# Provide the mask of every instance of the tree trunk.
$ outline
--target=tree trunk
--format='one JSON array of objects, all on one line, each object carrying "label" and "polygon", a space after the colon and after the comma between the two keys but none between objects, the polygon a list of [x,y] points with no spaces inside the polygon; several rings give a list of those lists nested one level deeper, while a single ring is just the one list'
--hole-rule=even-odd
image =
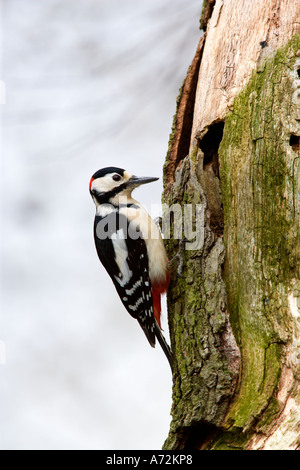
[{"label": "tree trunk", "polygon": [[205,31],[180,93],[165,165],[163,202],[170,206],[176,203],[186,208],[189,203],[200,209],[203,233],[196,248],[171,236],[165,243],[171,260],[178,251],[178,271],[174,265],[168,296],[169,328],[174,359],[172,421],[169,435],[164,445],[164,449],[297,449],[300,445],[299,431],[300,425],[300,280],[299,276],[300,244],[300,8],[298,0],[207,0],[204,5],[201,24]]}]

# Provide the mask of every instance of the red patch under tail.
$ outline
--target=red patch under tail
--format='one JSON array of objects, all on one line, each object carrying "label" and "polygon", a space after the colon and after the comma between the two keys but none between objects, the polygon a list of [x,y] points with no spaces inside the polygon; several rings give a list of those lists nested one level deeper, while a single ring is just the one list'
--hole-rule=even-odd
[{"label": "red patch under tail", "polygon": [[161,294],[159,290],[153,287],[152,288],[153,306],[154,316],[160,328],[161,328],[161,323],[160,319],[161,315]]},{"label": "red patch under tail", "polygon": [[168,272],[166,281],[162,283],[152,283],[152,288],[153,306],[154,316],[160,328],[161,328],[161,295],[167,291],[170,280],[170,276]]}]

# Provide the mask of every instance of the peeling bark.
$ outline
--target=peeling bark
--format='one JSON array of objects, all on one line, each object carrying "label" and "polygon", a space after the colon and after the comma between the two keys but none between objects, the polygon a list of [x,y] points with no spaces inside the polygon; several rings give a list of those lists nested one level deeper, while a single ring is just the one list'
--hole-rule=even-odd
[{"label": "peeling bark", "polygon": [[175,170],[179,164],[188,153],[190,146],[191,132],[193,120],[195,98],[199,69],[202,56],[203,47],[205,36],[200,38],[200,40],[195,55],[179,94],[177,101],[177,109],[174,118],[172,133],[170,134],[169,148],[166,159],[164,170],[164,176],[165,192],[167,192],[169,187],[173,184],[174,178]]},{"label": "peeling bark", "polygon": [[[169,326],[174,359],[172,421],[169,435],[164,445],[165,449],[221,449],[232,448],[255,449],[295,449],[299,447],[300,407],[300,311],[300,158],[300,40],[299,5],[296,0],[239,2],[217,0],[210,3],[210,19],[205,18],[207,32],[200,42],[194,62],[179,98],[165,166],[165,186],[163,201],[168,204],[189,204],[202,209],[198,214],[203,224],[203,235],[196,249],[180,250],[181,279],[174,268],[168,298]],[[166,243],[170,259],[181,249],[179,241],[171,237]],[[189,116],[192,108],[194,113],[192,122]],[[186,144],[180,145],[182,133]]]}]

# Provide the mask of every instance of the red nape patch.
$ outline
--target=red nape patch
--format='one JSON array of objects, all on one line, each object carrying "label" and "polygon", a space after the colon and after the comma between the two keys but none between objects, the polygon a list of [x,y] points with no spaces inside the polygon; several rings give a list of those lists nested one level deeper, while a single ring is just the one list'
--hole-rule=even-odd
[{"label": "red nape patch", "polygon": [[92,183],[94,180],[94,178],[92,177],[89,184],[89,191],[91,191],[91,187]]}]

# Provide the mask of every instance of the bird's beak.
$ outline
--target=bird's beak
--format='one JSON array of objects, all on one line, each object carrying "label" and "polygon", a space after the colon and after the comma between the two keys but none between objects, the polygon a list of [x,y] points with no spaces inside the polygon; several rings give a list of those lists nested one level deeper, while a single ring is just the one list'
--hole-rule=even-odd
[{"label": "bird's beak", "polygon": [[127,180],[126,186],[134,188],[141,185],[153,182],[159,180],[159,178],[155,177],[139,177],[132,175],[128,181]]}]

